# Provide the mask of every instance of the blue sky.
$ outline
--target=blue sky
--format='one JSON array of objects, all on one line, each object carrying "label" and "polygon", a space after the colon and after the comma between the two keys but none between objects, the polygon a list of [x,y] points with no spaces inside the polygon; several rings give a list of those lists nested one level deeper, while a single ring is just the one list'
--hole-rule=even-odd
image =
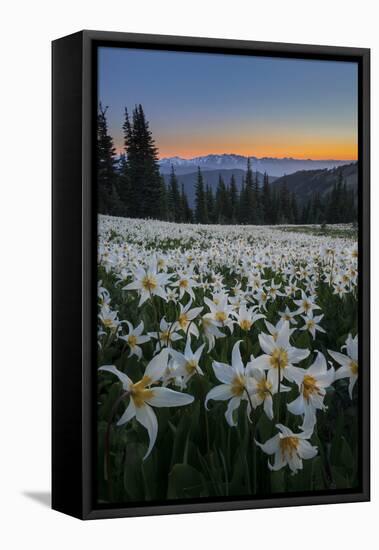
[{"label": "blue sky", "polygon": [[187,158],[208,153],[236,153],[260,156],[291,156],[299,158],[336,158],[354,160],[357,156],[357,67],[355,63],[227,55],[101,47],[99,51],[99,99],[107,106],[109,127],[118,149],[122,146],[122,124],[125,105],[131,111],[136,103],[142,104],[158,147],[161,157],[179,155]]}]

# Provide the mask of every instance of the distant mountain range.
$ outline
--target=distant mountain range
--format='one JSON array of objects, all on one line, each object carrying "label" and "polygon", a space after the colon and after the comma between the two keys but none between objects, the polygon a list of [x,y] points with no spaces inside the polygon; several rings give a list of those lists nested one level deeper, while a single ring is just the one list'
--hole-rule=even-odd
[{"label": "distant mountain range", "polygon": [[[218,185],[219,177],[221,176],[226,184],[230,183],[231,176],[234,175],[238,192],[241,188],[242,182],[247,171],[240,169],[226,169],[220,168],[216,170],[203,170],[203,177],[205,185],[209,185],[215,194]],[[186,193],[190,208],[194,208],[195,204],[195,188],[197,177],[197,170],[190,173],[181,173],[175,167],[175,171],[179,185],[183,184],[185,193]],[[258,181],[262,186],[263,180],[263,173],[257,171],[258,177]],[[170,175],[167,173],[162,173],[166,183],[168,185]],[[276,178],[269,176],[269,183],[274,182]],[[256,173],[254,170],[253,174],[255,178]]]},{"label": "distant mountain range", "polygon": [[356,161],[355,163],[346,164],[333,169],[305,170],[298,171],[292,174],[277,178],[272,183],[272,189],[279,188],[285,181],[289,190],[294,193],[299,204],[304,204],[307,200],[311,198],[314,193],[319,193],[321,197],[330,191],[338,179],[339,173],[342,173],[342,177],[348,188],[353,188],[357,191],[358,183],[358,165]]},{"label": "distant mountain range", "polygon": [[[299,205],[303,204],[317,192],[322,196],[331,190],[338,177],[338,173],[341,172],[343,179],[349,187],[353,186],[357,190],[358,178],[358,170],[357,163],[356,162],[329,169],[300,170],[291,174],[277,178],[269,175],[269,182],[272,189],[279,188],[285,181],[289,191],[295,194]],[[246,173],[243,169],[226,169],[221,168],[213,170],[203,170],[203,177],[205,185],[210,185],[215,193],[220,175],[228,185],[233,174],[239,191]],[[175,167],[175,170],[179,184],[183,184],[190,208],[194,208],[195,204],[195,187],[197,176],[197,170],[189,173],[181,173]],[[263,173],[258,171],[258,181],[262,186],[263,180]],[[167,184],[169,180],[169,174],[163,173],[164,178]]]},{"label": "distant mountain range", "polygon": [[[232,154],[219,154],[221,155],[209,154],[211,155],[202,156],[189,159],[185,159],[178,157],[164,158],[159,161],[161,174],[169,174],[173,165],[177,175],[189,174],[200,167],[202,171],[211,171],[223,169],[228,170],[246,170],[247,156]],[[321,160],[286,158],[265,157],[260,158],[254,157],[250,157],[253,170],[263,173],[265,172],[271,176],[277,177],[303,170],[330,169],[353,162],[348,160]]]}]

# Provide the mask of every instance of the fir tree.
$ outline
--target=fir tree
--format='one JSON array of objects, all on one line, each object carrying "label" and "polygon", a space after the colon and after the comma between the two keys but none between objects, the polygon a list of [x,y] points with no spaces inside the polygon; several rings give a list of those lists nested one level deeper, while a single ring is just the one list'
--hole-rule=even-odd
[{"label": "fir tree", "polygon": [[115,187],[116,177],[115,165],[116,159],[116,152],[114,146],[112,137],[109,135],[106,114],[108,107],[103,108],[102,104],[99,102],[97,121],[97,177],[98,199],[98,212],[105,214],[112,214],[112,205],[117,204],[117,191]]},{"label": "fir tree", "polygon": [[181,200],[183,216],[182,222],[183,221],[187,223],[192,223],[193,221],[192,211],[190,207],[189,206],[187,196],[185,193],[184,189],[184,185],[182,183],[181,188]]},{"label": "fir tree", "polygon": [[159,208],[159,218],[162,220],[168,220],[168,193],[165,181],[163,176],[161,176],[160,181],[160,187]]},{"label": "fir tree", "polygon": [[171,166],[171,170],[169,182],[168,187],[168,219],[175,222],[181,221],[182,214],[181,211],[180,196],[178,183],[176,175],[173,166]]},{"label": "fir tree", "polygon": [[234,174],[232,174],[229,187],[229,191],[231,215],[230,220],[232,224],[236,223],[238,214],[238,192]]},{"label": "fir tree", "polygon": [[198,171],[196,184],[195,189],[195,216],[196,222],[204,224],[208,222],[206,197],[204,189],[204,184],[203,177],[199,166]]},{"label": "fir tree", "polygon": [[161,182],[158,161],[158,152],[141,104],[133,109],[132,124],[125,108],[125,119],[123,127],[125,152],[127,157],[126,172],[129,187],[128,191],[129,195],[129,215],[134,217],[151,218],[157,217],[157,205],[159,204],[161,189]]},{"label": "fir tree", "polygon": [[263,179],[262,201],[263,217],[264,224],[268,224],[272,223],[272,209],[271,192],[269,184],[269,179],[267,174],[265,171]]},{"label": "fir tree", "polygon": [[254,190],[253,173],[251,167],[250,159],[248,156],[247,163],[247,168],[245,180],[245,184],[244,213],[243,217],[245,222],[252,224],[256,223],[256,213],[255,208],[256,206],[254,198]]},{"label": "fir tree", "polygon": [[206,187],[206,197],[207,209],[208,219],[210,223],[216,223],[217,219],[216,221],[215,215],[216,217],[215,208],[215,202],[212,188],[209,184]]}]

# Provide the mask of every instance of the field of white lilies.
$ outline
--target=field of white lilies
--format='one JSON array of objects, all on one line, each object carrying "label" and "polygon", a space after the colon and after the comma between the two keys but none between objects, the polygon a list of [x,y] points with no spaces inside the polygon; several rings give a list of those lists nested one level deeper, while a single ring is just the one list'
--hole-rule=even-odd
[{"label": "field of white lilies", "polygon": [[98,275],[98,502],[107,503],[227,497],[267,496],[280,493],[336,490],[358,486],[359,480],[357,289],[358,263],[356,239],[324,236],[277,227],[193,225],[99,216]]}]

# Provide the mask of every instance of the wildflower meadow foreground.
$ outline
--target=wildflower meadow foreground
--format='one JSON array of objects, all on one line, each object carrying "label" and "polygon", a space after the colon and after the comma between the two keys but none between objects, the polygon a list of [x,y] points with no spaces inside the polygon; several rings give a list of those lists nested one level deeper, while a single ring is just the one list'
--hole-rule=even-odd
[{"label": "wildflower meadow foreground", "polygon": [[195,225],[122,218],[100,215],[98,253],[98,501],[104,503],[150,501],[173,499],[265,496],[287,492],[308,492],[354,488],[359,484],[358,381],[357,293],[358,263],[356,239],[314,234],[311,229],[294,231],[288,226]]}]

